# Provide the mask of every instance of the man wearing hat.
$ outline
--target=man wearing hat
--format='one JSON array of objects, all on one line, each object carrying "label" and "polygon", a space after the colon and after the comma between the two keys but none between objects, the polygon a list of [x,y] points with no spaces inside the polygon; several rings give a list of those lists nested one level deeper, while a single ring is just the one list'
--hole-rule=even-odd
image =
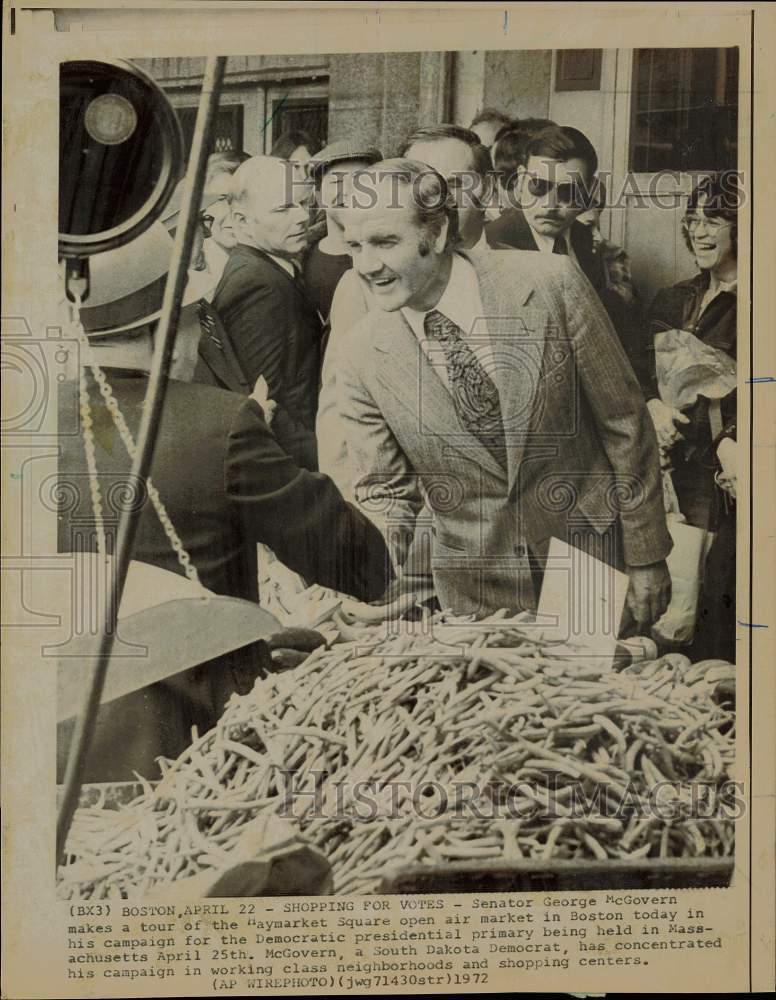
[{"label": "man wearing hat", "polygon": [[[389,559],[378,529],[344,500],[328,477],[302,469],[276,442],[257,403],[249,397],[210,386],[189,383],[197,363],[200,325],[183,309],[150,475],[169,517],[205,588],[217,594],[258,601],[256,543],[267,543],[286,565],[310,580],[369,600],[381,596],[390,580]],[[82,364],[97,363],[103,370],[131,434],[137,438],[152,359],[155,323],[159,316],[173,243],[160,222],[127,246],[91,257],[91,288],[80,315],[91,349]],[[174,756],[188,746],[192,724],[213,726],[230,691],[223,689],[223,674],[208,664],[104,705],[91,758],[92,780],[125,780],[136,770],[152,778],[156,755]],[[126,447],[94,379],[87,377],[91,430],[108,552],[113,551],[122,502],[143,505],[132,558],[180,574],[184,571],[145,489],[127,482],[131,463]],[[84,434],[64,435],[60,438],[58,551],[96,551],[97,543]],[[79,384],[76,379],[60,386],[60,421],[79,410]]]},{"label": "man wearing hat", "polygon": [[352,174],[382,159],[382,154],[377,148],[346,140],[329,144],[309,161],[308,171],[315,184],[317,204],[324,214],[324,225],[322,239],[313,242],[305,258],[303,272],[308,293],[324,320],[328,321],[335,289],[342,275],[352,267],[352,260],[342,239],[341,230],[329,210],[342,203],[345,186]]}]

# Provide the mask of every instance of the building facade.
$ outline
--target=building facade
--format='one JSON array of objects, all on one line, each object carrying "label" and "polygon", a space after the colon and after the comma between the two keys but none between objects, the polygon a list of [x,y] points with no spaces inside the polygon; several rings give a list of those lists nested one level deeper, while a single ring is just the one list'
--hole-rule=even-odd
[{"label": "building facade", "polygon": [[[250,154],[268,153],[277,137],[291,129],[304,129],[320,143],[350,138],[376,145],[392,156],[403,138],[420,124],[448,121],[466,125],[482,107],[495,107],[514,117],[544,117],[582,129],[595,146],[612,205],[602,220],[603,233],[630,252],[635,284],[645,301],[660,287],[692,275],[695,266],[678,232],[683,200],[699,173],[736,167],[737,141],[738,49],[699,49],[514,50],[229,57],[217,130],[216,149],[244,149]],[[135,60],[164,87],[177,110],[188,142],[192,134],[205,60],[196,58],[155,58]]]}]

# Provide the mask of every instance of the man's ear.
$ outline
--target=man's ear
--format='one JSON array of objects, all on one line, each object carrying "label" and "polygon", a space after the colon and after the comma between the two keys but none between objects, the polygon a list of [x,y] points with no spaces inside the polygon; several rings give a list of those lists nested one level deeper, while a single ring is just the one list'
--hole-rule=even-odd
[{"label": "man's ear", "polygon": [[439,254],[443,253],[447,245],[447,241],[449,228],[449,220],[446,216],[442,222],[438,234],[432,239],[432,246],[435,252]]},{"label": "man's ear", "polygon": [[481,178],[481,184],[478,199],[479,206],[484,210],[497,206],[498,202],[497,193],[497,183],[495,174],[487,174]]}]

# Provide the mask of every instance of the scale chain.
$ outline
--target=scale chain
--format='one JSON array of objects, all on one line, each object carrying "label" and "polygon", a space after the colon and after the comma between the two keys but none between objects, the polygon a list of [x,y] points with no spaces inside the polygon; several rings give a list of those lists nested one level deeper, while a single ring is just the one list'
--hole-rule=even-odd
[{"label": "scale chain", "polygon": [[[80,371],[80,405],[92,504],[97,527],[98,551],[103,556],[105,549],[105,538],[101,496],[97,475],[92,419],[83,365]],[[156,512],[164,532],[187,578],[201,586],[197,571],[176,530],[170,519],[159,493],[149,476],[146,481],[147,493]],[[105,374],[97,363],[90,359],[89,364],[100,392],[121,439],[131,459],[135,459],[136,447],[134,439],[116,400]],[[71,306],[71,322],[79,343],[89,357],[91,350],[80,317],[81,295],[73,291],[74,302]]]}]

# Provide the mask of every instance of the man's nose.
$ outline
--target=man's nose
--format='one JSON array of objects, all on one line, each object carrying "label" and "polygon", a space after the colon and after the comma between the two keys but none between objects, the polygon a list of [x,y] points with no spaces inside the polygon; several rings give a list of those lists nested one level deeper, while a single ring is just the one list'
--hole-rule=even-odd
[{"label": "man's nose", "polygon": [[302,222],[309,223],[311,214],[310,211],[310,206],[308,202],[296,202],[293,207],[292,213],[294,221],[298,223]]},{"label": "man's nose", "polygon": [[360,252],[354,256],[354,265],[359,273],[364,276],[369,276],[379,273],[383,267],[383,262],[372,248],[363,245]]}]

